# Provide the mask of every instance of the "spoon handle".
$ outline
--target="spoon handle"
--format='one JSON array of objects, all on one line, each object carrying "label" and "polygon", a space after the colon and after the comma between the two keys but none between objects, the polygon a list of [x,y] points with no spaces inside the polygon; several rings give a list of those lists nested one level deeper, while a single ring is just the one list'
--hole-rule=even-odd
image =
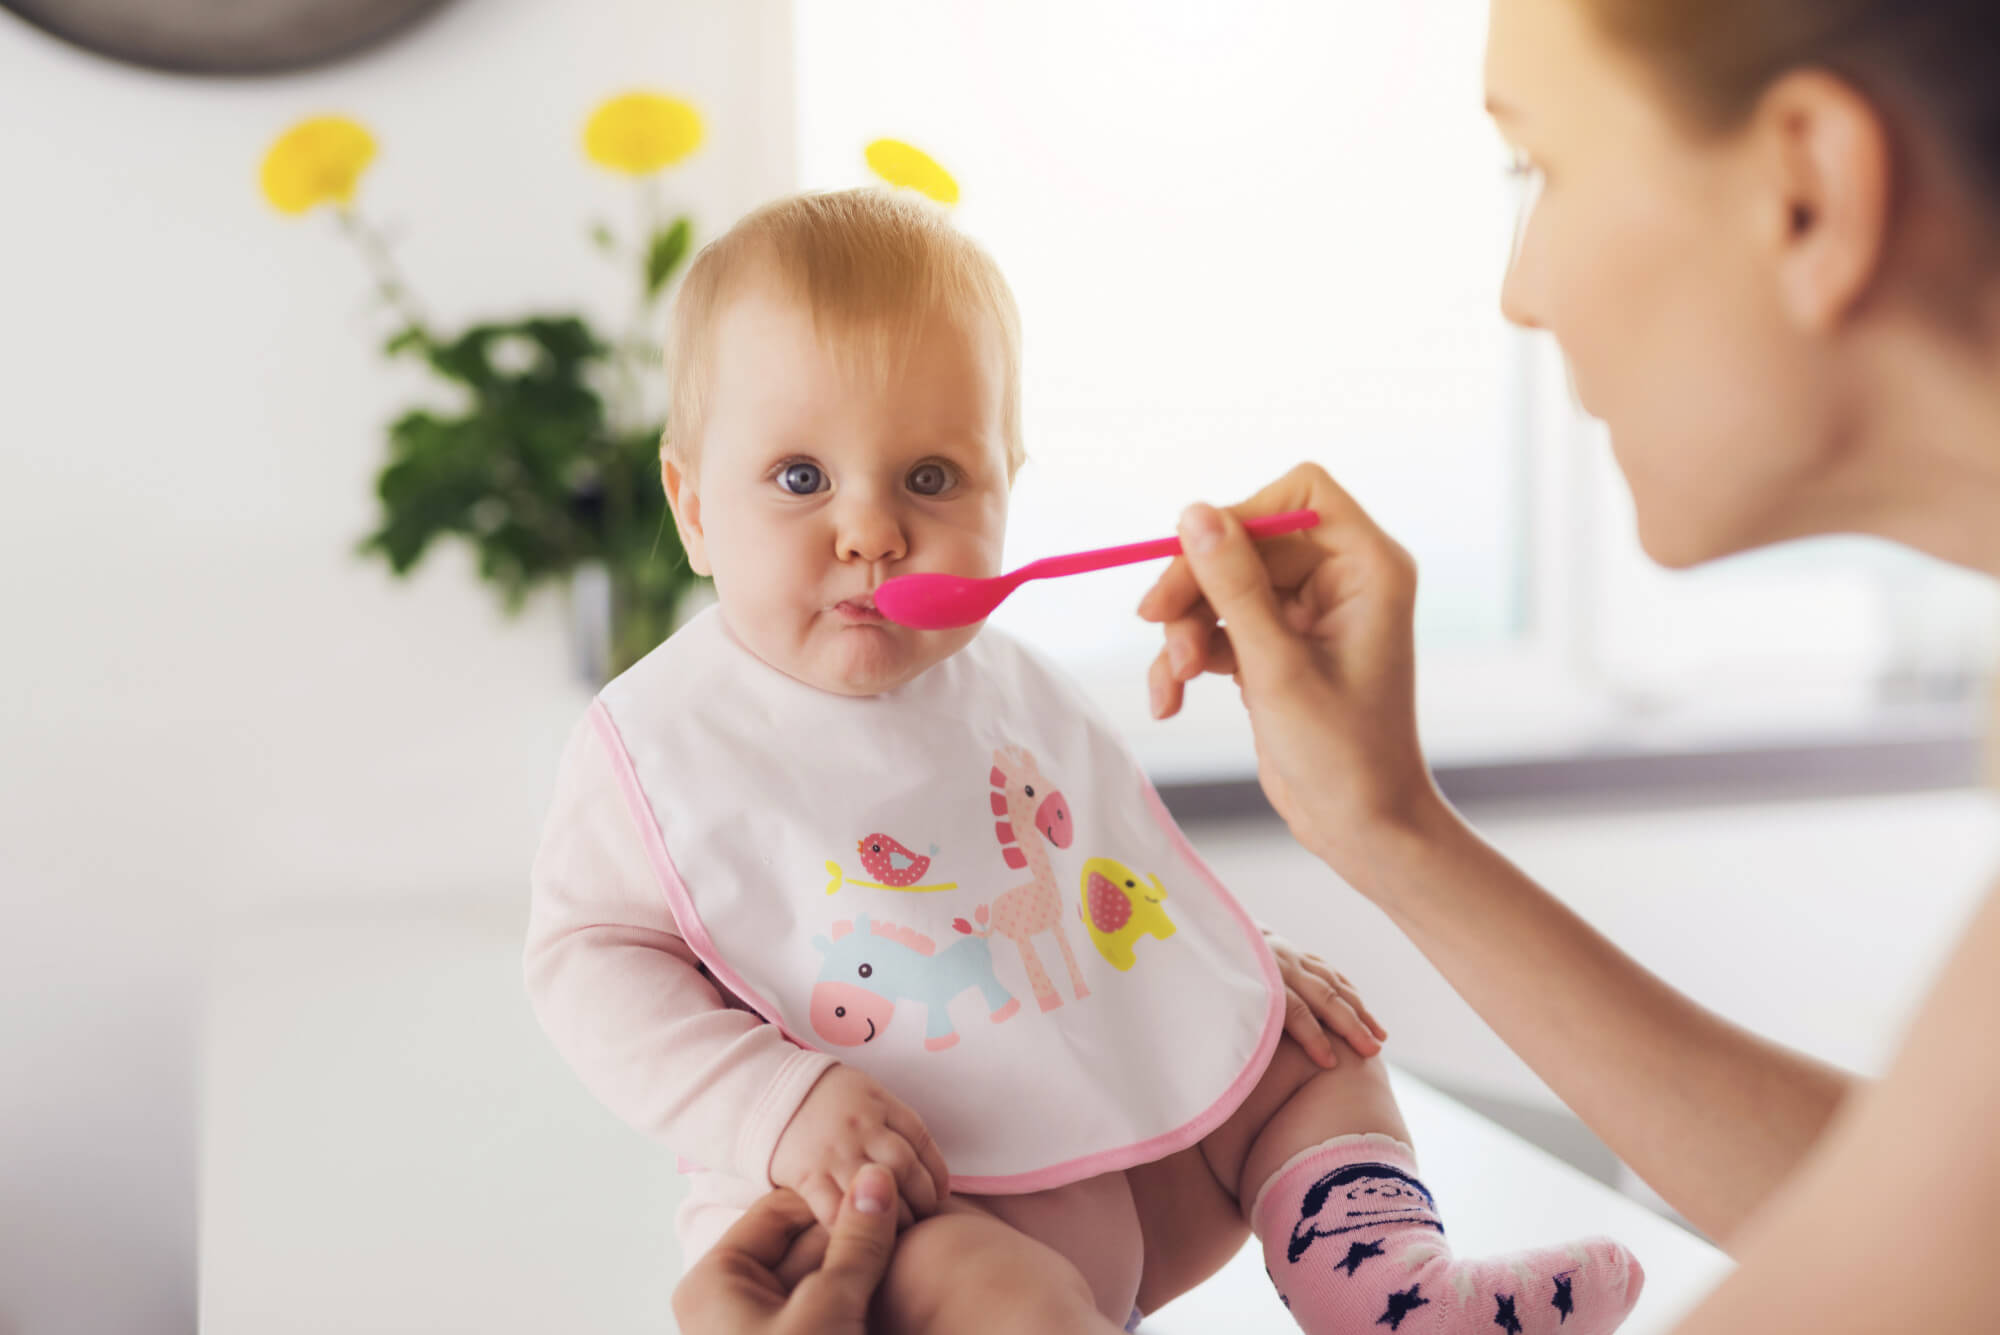
[{"label": "spoon handle", "polygon": [[[1182,554],[1182,546],[1178,537],[1164,538],[1044,558],[1020,569],[1017,573],[1025,579],[1065,576]],[[1249,520],[1243,526],[1252,539],[1268,538],[1317,526],[1320,517],[1312,510],[1300,510]]]}]

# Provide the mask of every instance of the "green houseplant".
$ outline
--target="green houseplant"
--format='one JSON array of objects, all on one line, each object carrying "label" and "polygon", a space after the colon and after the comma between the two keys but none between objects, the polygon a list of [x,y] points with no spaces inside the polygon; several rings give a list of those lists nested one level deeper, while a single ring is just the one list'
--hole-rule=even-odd
[{"label": "green houseplant", "polygon": [[261,182],[267,201],[288,215],[327,207],[371,270],[379,296],[399,322],[383,346],[387,356],[416,358],[455,391],[453,407],[411,406],[389,425],[387,457],[375,481],[380,521],[356,549],[403,577],[442,539],[470,543],[482,578],[493,586],[510,615],[543,585],[578,586],[608,595],[602,645],[585,645],[586,671],[601,681],[629,667],[670,633],[690,592],[706,582],[689,568],[662,494],[657,459],[663,423],[646,413],[641,385],[659,372],[659,348],[649,332],[658,322],[659,306],[693,245],[692,219],[660,216],[656,177],[700,147],[703,123],[693,106],[677,98],[638,91],[609,99],[587,121],[583,147],[592,161],[633,178],[639,197],[638,244],[626,247],[607,224],[595,223],[590,236],[607,254],[630,261],[637,295],[629,327],[613,338],[580,312],[535,313],[444,332],[424,316],[378,233],[353,205],[354,189],[375,152],[368,130],[344,117],[317,117],[294,125],[266,153]]}]

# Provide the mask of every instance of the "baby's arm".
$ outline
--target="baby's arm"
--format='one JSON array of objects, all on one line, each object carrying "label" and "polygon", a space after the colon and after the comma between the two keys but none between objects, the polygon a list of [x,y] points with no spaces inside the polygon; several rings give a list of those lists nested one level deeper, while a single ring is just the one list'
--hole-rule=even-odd
[{"label": "baby's arm", "polygon": [[821,1077],[836,1064],[830,1056],[797,1047],[753,1012],[728,1006],[678,932],[605,744],[587,717],[569,737],[532,875],[532,902],[524,965],[530,1001],[551,1040],[590,1090],[624,1120],[710,1168],[766,1184],[779,1137]]}]

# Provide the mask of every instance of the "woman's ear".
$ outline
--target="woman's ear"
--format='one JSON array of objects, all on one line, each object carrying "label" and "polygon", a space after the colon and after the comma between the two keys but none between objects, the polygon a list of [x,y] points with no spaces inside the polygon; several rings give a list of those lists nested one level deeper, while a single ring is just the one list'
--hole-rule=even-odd
[{"label": "woman's ear", "polygon": [[711,576],[712,572],[706,556],[700,512],[700,499],[693,478],[672,461],[662,457],[662,485],[691,568],[700,576]]},{"label": "woman's ear", "polygon": [[1770,147],[1779,207],[1778,294],[1783,308],[1802,329],[1824,333],[1837,328],[1864,297],[1885,266],[1890,239],[1894,158],[1889,130],[1878,108],[1851,84],[1826,72],[1808,71],[1784,76],[1765,93],[1756,114],[1757,128]]}]

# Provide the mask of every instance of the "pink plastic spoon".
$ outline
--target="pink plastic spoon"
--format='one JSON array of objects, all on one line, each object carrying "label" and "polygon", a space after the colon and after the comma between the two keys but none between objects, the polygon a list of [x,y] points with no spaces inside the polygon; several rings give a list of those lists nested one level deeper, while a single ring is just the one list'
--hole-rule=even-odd
[{"label": "pink plastic spoon", "polygon": [[[1074,575],[1142,561],[1180,555],[1183,549],[1177,536],[1161,539],[1044,558],[997,577],[970,578],[941,573],[916,573],[885,580],[873,593],[875,608],[888,619],[913,628],[931,630],[960,627],[981,621],[1021,584],[1029,580]],[[1320,517],[1309,509],[1249,520],[1243,525],[1251,538],[1264,539],[1317,526]]]}]

